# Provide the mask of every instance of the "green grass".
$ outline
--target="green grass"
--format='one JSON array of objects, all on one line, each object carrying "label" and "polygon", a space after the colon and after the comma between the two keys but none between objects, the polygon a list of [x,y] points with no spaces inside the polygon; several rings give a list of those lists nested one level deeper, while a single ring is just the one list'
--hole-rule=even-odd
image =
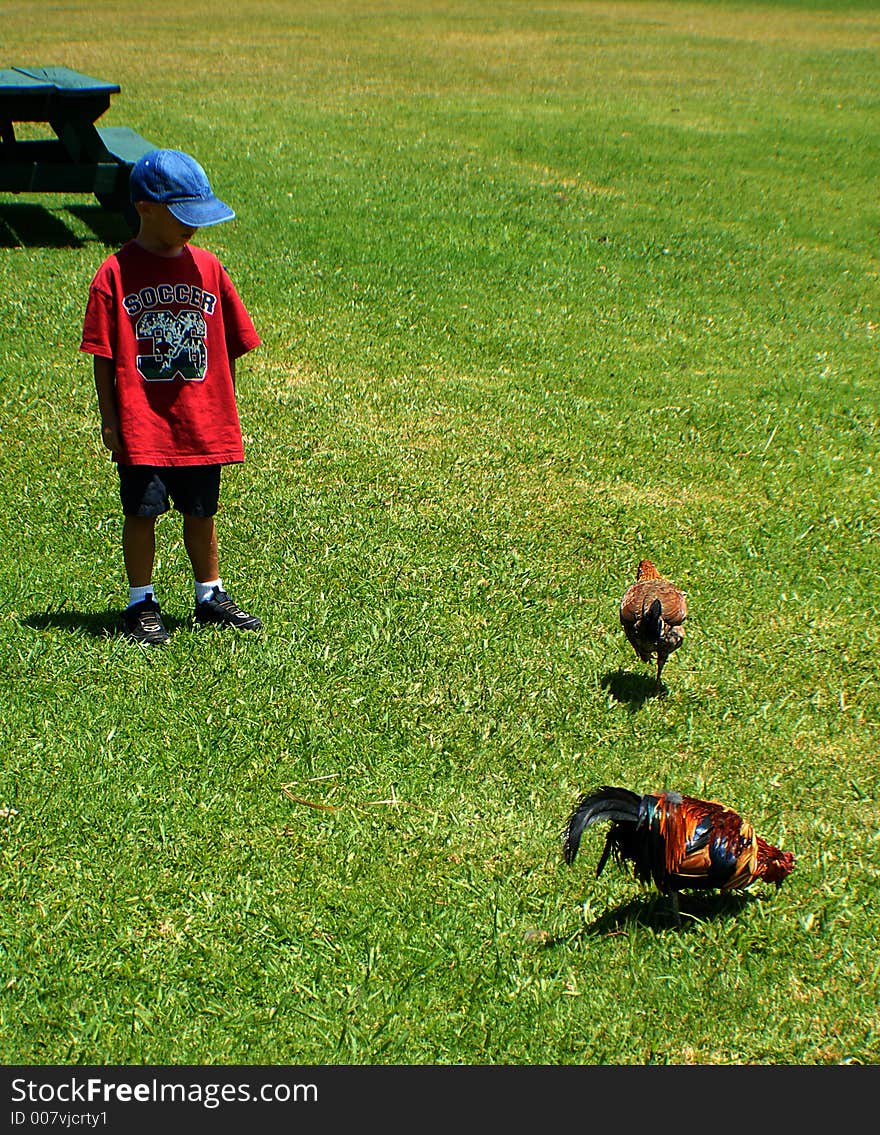
[{"label": "green grass", "polygon": [[[175,638],[164,651],[133,648],[115,633],[124,592],[115,473],[100,445],[89,361],[77,351],[88,280],[126,234],[85,197],[0,200],[0,516],[0,651],[6,683],[2,709],[0,1055],[6,1063],[530,1064],[878,1062],[878,861],[877,353],[878,339],[877,73],[880,14],[873,3],[315,3],[271,0],[229,13],[195,4],[67,4],[34,20],[30,4],[4,7],[4,66],[59,63],[121,84],[106,120],[197,155],[238,220],[199,235],[226,263],[265,341],[239,368],[247,463],[224,476],[220,569],[234,596],[266,620],[260,637],[190,631],[191,587],[178,521],[160,524],[157,588]],[[603,838],[590,832],[573,869],[561,863],[560,829],[577,794],[602,781],[646,791],[667,786],[727,801],[797,856],[797,870],[778,894],[684,900],[684,930],[621,872],[592,876]],[[664,673],[668,696],[649,698],[652,672],[626,646],[616,607],[643,554],[689,592],[689,636]]]}]

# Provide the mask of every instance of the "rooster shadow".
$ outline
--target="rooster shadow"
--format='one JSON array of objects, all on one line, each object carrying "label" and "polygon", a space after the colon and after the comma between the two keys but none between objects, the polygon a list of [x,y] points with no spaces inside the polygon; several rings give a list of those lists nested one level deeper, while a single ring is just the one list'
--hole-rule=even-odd
[{"label": "rooster shadow", "polygon": [[606,911],[590,923],[579,928],[575,933],[548,938],[543,944],[544,949],[570,944],[582,939],[610,937],[620,935],[637,926],[643,926],[658,933],[692,933],[702,922],[731,920],[750,904],[760,900],[760,896],[742,893],[732,894],[717,893],[700,895],[681,893],[679,897],[680,921],[676,920],[674,909],[668,896],[658,895],[634,899]]},{"label": "rooster shadow", "polygon": [[657,895],[635,899],[607,911],[583,929],[586,935],[606,935],[618,933],[629,926],[643,925],[661,932],[694,930],[700,923],[712,921],[723,921],[736,917],[749,905],[758,900],[758,896],[743,893],[731,894],[714,893],[702,894],[678,893],[679,920],[676,920],[674,907],[669,896]]}]

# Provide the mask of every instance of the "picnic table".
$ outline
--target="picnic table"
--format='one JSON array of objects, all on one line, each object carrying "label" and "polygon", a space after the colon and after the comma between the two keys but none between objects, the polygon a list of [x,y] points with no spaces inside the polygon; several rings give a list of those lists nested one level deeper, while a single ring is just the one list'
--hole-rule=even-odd
[{"label": "picnic table", "polygon": [[[0,192],[23,193],[93,193],[104,208],[125,214],[130,221],[129,178],[131,168],[141,155],[157,147],[127,127],[100,127],[95,125],[121,87],[117,84],[96,79],[64,67],[16,67],[0,70]],[[18,139],[15,132],[15,122],[47,123],[56,137]]]}]

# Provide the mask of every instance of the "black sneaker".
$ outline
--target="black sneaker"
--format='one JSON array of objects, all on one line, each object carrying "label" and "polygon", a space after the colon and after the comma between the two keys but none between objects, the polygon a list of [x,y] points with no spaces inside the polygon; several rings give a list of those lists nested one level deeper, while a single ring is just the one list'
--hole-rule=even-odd
[{"label": "black sneaker", "polygon": [[134,641],[150,645],[156,645],[168,642],[171,637],[162,622],[160,608],[151,595],[143,600],[127,608],[123,614],[123,620],[127,637]]},{"label": "black sneaker", "polygon": [[233,602],[226,592],[215,586],[211,597],[204,601],[196,603],[194,617],[196,622],[204,624],[221,624],[228,625],[245,630],[259,630],[263,624],[259,618],[244,611]]}]

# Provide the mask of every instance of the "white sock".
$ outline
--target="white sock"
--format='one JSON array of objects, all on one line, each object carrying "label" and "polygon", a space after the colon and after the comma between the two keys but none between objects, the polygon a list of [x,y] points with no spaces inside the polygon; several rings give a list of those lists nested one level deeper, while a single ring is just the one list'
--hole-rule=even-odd
[{"label": "white sock", "polygon": [[129,607],[141,602],[149,596],[155,600],[154,589],[152,583],[145,586],[133,587],[129,587]]},{"label": "white sock", "polygon": [[218,579],[205,582],[195,581],[195,588],[196,602],[198,603],[206,601],[211,598],[215,587],[221,591],[223,590],[222,579]]}]

